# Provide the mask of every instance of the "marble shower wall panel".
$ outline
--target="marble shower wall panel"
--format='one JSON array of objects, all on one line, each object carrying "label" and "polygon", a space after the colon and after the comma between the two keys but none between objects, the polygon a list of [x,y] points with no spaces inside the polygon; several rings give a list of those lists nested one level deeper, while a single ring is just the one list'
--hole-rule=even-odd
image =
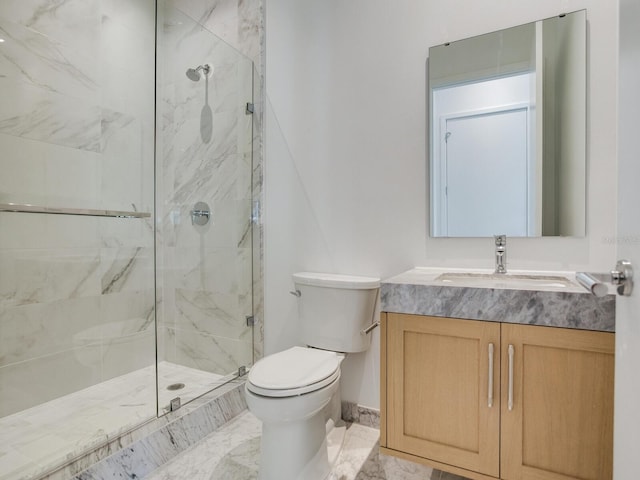
[{"label": "marble shower wall panel", "polygon": [[166,328],[165,332],[167,345],[167,361],[177,364],[221,375],[226,375],[236,372],[239,366],[248,366],[252,360],[252,348],[251,341],[236,340],[224,337],[204,334],[195,330],[184,330],[177,328]]},{"label": "marble shower wall panel", "polygon": [[169,4],[180,10],[240,52],[249,58],[257,65],[262,65],[263,28],[262,5],[261,0],[171,0]]},{"label": "marble shower wall panel", "polygon": [[[251,76],[240,75],[244,78],[251,78],[255,113],[249,117],[241,117],[240,121],[252,122],[253,140],[248,150],[239,145],[237,150],[242,153],[247,152],[241,161],[252,165],[253,170],[245,170],[252,176],[251,191],[248,195],[240,194],[240,198],[250,199],[252,203],[249,207],[255,215],[255,223],[247,226],[247,235],[243,237],[246,245],[252,244],[253,252],[253,312],[257,322],[254,331],[254,359],[262,358],[263,351],[263,277],[263,256],[262,251],[263,239],[260,212],[263,198],[262,185],[262,145],[263,91],[264,25],[263,4],[262,0],[170,0],[166,5],[176,8],[201,25],[215,34],[244,55],[252,60],[254,72]],[[239,188],[246,185],[244,179],[238,179]]]},{"label": "marble shower wall panel", "polygon": [[23,138],[31,139],[91,152],[100,152],[100,133],[101,111],[100,107],[94,103],[58,94],[50,91],[46,88],[27,83],[23,83],[7,78],[0,78],[0,87],[3,92],[11,92],[11,95],[3,95],[2,109],[0,115],[0,133],[12,135]]},{"label": "marble shower wall panel", "polygon": [[[0,73],[0,201],[64,207],[153,211],[155,2],[151,0],[62,0],[3,0],[0,5]],[[0,417],[149,365],[155,361],[153,219],[121,219],[9,213],[0,214]]]},{"label": "marble shower wall panel", "polygon": [[[132,205],[148,211],[152,205],[154,102],[153,88],[155,35],[154,0],[127,2],[116,0],[70,0],[52,3],[43,0],[7,1],[0,4],[0,34],[5,40],[0,51],[0,86],[4,92],[0,117],[0,147],[4,153],[0,164],[6,183],[13,186],[0,191],[1,200],[89,208],[130,209]],[[127,179],[116,191],[110,181],[124,172],[120,179]],[[26,172],[41,171],[41,177],[31,180]],[[119,151],[116,144],[130,148],[127,152]],[[24,191],[36,191],[33,198]],[[22,162],[16,156],[27,157]],[[74,187],[74,183],[88,187]]]},{"label": "marble shower wall panel", "polygon": [[[146,246],[129,247],[126,243],[135,243],[141,233],[149,237],[140,244],[150,244],[151,232],[136,220],[124,219],[99,219],[79,217],[55,217],[64,220],[68,232],[83,231],[83,224],[89,222],[94,235],[78,248],[64,248],[0,249],[0,344],[0,417],[153,364],[155,359],[153,272],[153,248]],[[116,224],[121,234],[121,246],[114,248],[89,245],[102,242],[96,233]],[[42,215],[24,215],[15,213],[0,215],[0,231],[7,233],[7,219],[28,219],[46,224],[52,218]],[[52,244],[52,235],[44,234],[39,238],[43,245]]]},{"label": "marble shower wall panel", "polygon": [[[100,92],[99,83],[99,59],[83,44],[59,42],[56,38],[45,35],[29,27],[14,23],[11,14],[3,10],[0,14],[0,32],[5,40],[0,61],[0,66],[7,78],[17,83],[23,83],[39,87],[45,91],[89,102],[98,105]],[[97,22],[95,31],[99,31]],[[95,33],[91,37],[96,37]]]},{"label": "marble shower wall panel", "polygon": [[57,206],[64,205],[90,207],[98,207],[101,203],[101,184],[102,158],[100,154],[4,134],[0,134],[0,167],[3,173],[0,177],[0,202],[28,203]]},{"label": "marble shower wall panel", "polygon": [[100,357],[100,346],[93,345],[87,347],[64,351],[16,364],[0,367],[0,385],[4,386],[0,392],[0,416],[9,415],[99,383],[101,379],[101,370],[99,366],[85,365],[82,359],[86,358],[91,359]]},{"label": "marble shower wall panel", "polygon": [[[252,314],[251,208],[252,204],[252,116],[246,114],[246,103],[253,100],[253,66],[249,60],[220,39],[220,30],[213,33],[194,16],[185,14],[185,10],[216,8],[215,2],[202,2],[185,7],[177,2],[168,2],[162,12],[158,82],[161,102],[158,120],[162,132],[157,150],[162,161],[162,173],[157,180],[161,222],[158,244],[162,246],[162,289],[160,299],[164,358],[169,361],[225,375],[252,361],[252,331],[246,325],[246,316]],[[192,226],[190,212],[197,201],[206,201],[211,208],[212,217],[206,226]],[[237,25],[238,4],[229,4],[217,10],[219,25]],[[214,68],[208,78],[193,82],[185,76],[187,69],[208,63]],[[211,109],[211,142],[201,132],[203,109]]]}]

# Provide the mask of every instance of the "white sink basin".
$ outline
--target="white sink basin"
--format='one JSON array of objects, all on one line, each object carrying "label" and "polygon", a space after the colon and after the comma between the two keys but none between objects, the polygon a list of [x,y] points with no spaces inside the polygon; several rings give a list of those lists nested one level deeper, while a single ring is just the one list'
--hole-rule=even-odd
[{"label": "white sink basin", "polygon": [[444,285],[457,286],[463,286],[487,288],[535,289],[556,289],[560,290],[575,287],[575,284],[567,278],[562,276],[542,275],[506,274],[484,273],[478,273],[448,272],[440,275],[433,280]]}]

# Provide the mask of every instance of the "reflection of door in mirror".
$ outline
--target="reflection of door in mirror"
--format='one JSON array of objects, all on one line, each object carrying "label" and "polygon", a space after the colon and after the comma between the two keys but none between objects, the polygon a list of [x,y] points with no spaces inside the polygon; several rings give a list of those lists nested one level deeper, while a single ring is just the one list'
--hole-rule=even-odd
[{"label": "reflection of door in mirror", "polygon": [[437,89],[433,90],[433,114],[435,169],[442,176],[435,188],[433,199],[439,206],[439,213],[433,226],[435,234],[441,236],[489,236],[499,233],[515,236],[539,235],[540,196],[537,192],[535,142],[535,111],[530,90],[535,84],[534,75],[529,73]]},{"label": "reflection of door in mirror", "polygon": [[487,237],[503,233],[512,237],[565,236],[585,236],[586,187],[586,14],[584,10],[436,46],[429,48],[428,74],[429,78],[429,142],[431,235],[435,237]]}]

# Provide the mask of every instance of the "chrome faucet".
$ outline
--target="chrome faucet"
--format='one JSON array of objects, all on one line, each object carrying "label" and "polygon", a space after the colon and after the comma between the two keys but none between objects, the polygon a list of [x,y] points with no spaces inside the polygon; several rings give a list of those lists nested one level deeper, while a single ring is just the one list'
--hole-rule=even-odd
[{"label": "chrome faucet", "polygon": [[495,274],[507,274],[506,263],[507,254],[506,250],[506,235],[494,235],[495,243]]}]

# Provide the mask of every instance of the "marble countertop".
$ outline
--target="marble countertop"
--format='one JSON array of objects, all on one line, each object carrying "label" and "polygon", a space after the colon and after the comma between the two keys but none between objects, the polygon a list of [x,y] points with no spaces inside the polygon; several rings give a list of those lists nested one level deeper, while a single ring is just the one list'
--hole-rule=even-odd
[{"label": "marble countertop", "polygon": [[[575,272],[548,272],[510,271],[508,276],[521,277],[525,280],[511,282],[507,279],[494,277],[489,270],[471,270],[418,267],[385,280],[381,283],[381,310],[387,312],[426,315],[456,318],[593,330],[615,332],[615,295],[611,294],[596,298],[575,282]],[[448,274],[461,280],[460,284],[443,282],[441,274]],[[527,283],[526,279],[531,277],[546,278],[555,280]],[[559,281],[562,276],[565,281]]]}]

